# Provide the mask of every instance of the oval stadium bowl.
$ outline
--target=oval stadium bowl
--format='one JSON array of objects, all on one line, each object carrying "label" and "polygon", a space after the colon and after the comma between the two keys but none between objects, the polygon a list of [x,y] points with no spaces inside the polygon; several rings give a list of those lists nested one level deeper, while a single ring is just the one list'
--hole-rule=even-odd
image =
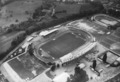
[{"label": "oval stadium bowl", "polygon": [[[38,59],[46,62],[47,63],[51,62],[55,62],[59,60],[60,61],[63,63],[63,62],[67,62],[79,57],[83,55],[90,50],[96,45],[96,41],[94,37],[89,33],[83,30],[78,29],[73,27],[60,27],[56,29],[56,28],[53,29],[44,31],[46,35],[43,36],[43,33],[42,36],[44,38],[44,42],[39,44],[38,46],[40,47],[36,50],[36,55],[35,55]],[[55,29],[55,31],[53,30]]]}]

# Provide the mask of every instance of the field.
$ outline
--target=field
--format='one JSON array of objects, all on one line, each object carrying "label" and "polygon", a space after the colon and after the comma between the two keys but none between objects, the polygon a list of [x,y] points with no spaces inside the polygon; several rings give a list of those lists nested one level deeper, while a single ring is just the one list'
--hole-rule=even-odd
[{"label": "field", "polygon": [[96,15],[95,20],[97,20],[103,23],[110,25],[114,25],[118,23],[118,20],[112,17],[101,15],[98,16],[97,17]]},{"label": "field", "polygon": [[0,36],[0,54],[7,51],[11,46],[11,43],[13,40],[15,38],[19,35],[25,32],[21,31],[19,32],[15,32],[7,34]]},{"label": "field", "polygon": [[[9,26],[9,25],[13,24],[17,24],[28,19],[34,11],[35,9],[41,5],[42,1],[43,0],[17,0],[19,1],[12,2],[3,6],[1,9],[0,14],[1,14],[0,17],[0,28],[3,27]],[[11,45],[11,43],[13,39],[14,38],[20,34],[22,32],[13,32],[13,33],[2,35],[4,36],[0,36],[0,46],[1,44],[0,49],[0,53],[7,51],[10,47]],[[27,10],[28,14],[25,13]],[[15,21],[18,20],[18,22]]]},{"label": "field", "polygon": [[[105,20],[114,21],[112,17],[104,16],[103,15],[101,16],[102,15],[96,17],[96,19],[100,21],[100,20],[104,18]],[[117,20],[116,19],[116,21],[117,21]]]},{"label": "field", "polygon": [[82,38],[74,34],[70,33],[65,33],[67,34],[64,34],[61,36],[57,38],[56,39],[49,42],[41,46],[41,48],[45,51],[50,55],[53,57],[58,58],[59,58],[65,55],[66,54],[68,54],[70,52],[83,45],[86,41]]},{"label": "field", "polygon": [[[35,57],[28,54],[30,53],[25,53],[27,54],[24,54],[20,56],[19,57],[12,60],[8,62],[8,63],[15,72],[23,79],[27,79],[27,78],[31,79],[35,78],[35,77],[43,72],[46,68],[41,61],[40,61]],[[33,68],[35,72],[34,74],[33,72]]]},{"label": "field", "polygon": [[68,16],[74,14],[78,14],[80,10],[81,6],[80,4],[68,4],[60,3],[56,3],[57,6],[55,7],[56,11],[56,13],[62,11],[64,11],[65,9],[66,13],[59,13],[55,15],[59,18],[60,18]]},{"label": "field", "polygon": [[[31,16],[35,9],[41,5],[42,4],[42,0],[19,0],[8,4],[1,8],[0,15],[1,13],[0,20],[0,26],[2,27],[9,26],[11,24],[17,24],[23,21],[26,21],[30,16],[31,18]],[[18,22],[15,21],[18,20]],[[26,12],[27,10],[27,14]]]}]

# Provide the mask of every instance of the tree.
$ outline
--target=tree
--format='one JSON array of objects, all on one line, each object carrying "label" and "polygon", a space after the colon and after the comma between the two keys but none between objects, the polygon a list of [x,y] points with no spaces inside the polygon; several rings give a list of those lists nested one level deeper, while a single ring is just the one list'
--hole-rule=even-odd
[{"label": "tree", "polygon": [[25,14],[28,15],[29,13],[29,11],[25,11]]},{"label": "tree", "polygon": [[106,63],[107,59],[107,54],[106,51],[103,57],[103,62]]},{"label": "tree", "polygon": [[76,66],[75,69],[75,74],[79,74],[81,70],[80,67]]},{"label": "tree", "polygon": [[17,20],[16,18],[15,22],[19,22],[18,18]]},{"label": "tree", "polygon": [[60,66],[60,64],[57,64],[57,68],[61,67]]},{"label": "tree", "polygon": [[96,60],[93,60],[92,68],[95,69],[97,64]]},{"label": "tree", "polygon": [[54,64],[52,62],[48,62],[48,63],[46,64],[50,66]]},{"label": "tree", "polygon": [[87,82],[88,80],[88,76],[84,70],[79,68],[80,67],[76,67],[75,70],[76,71],[74,75],[70,75],[70,78],[68,78],[67,82]]},{"label": "tree", "polygon": [[30,43],[28,51],[31,56],[33,56],[34,55],[34,51],[32,47],[32,43],[31,45]]},{"label": "tree", "polygon": [[54,64],[52,67],[51,65],[51,71],[55,71],[56,67]]},{"label": "tree", "polygon": [[9,27],[6,32],[9,33],[13,32],[12,31],[11,27],[10,29]]}]

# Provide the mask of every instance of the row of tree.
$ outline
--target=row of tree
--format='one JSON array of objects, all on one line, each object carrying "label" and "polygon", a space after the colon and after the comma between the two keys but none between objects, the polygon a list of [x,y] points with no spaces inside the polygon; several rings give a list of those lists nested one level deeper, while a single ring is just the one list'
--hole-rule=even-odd
[{"label": "row of tree", "polygon": [[42,5],[36,9],[34,13],[33,14],[32,18],[30,18],[26,21],[22,22],[18,24],[12,24],[8,27],[6,27],[7,29],[7,33],[9,33],[15,31],[21,31],[28,30],[33,27],[37,28],[35,27],[39,26],[45,28],[47,24],[47,27],[48,25],[48,23],[45,22],[49,22],[52,24],[49,24],[49,25],[54,26],[52,25],[57,25],[52,23],[57,23],[58,24],[62,22],[62,21],[64,22],[68,20],[79,19],[79,18],[94,14],[99,13],[104,10],[104,9],[103,5],[99,2],[92,2],[85,4],[81,5],[81,7],[79,11],[80,12],[76,14],[72,14],[66,17],[61,18],[56,20],[57,19],[50,20],[52,21],[40,22],[43,24],[36,24],[37,21],[35,19],[40,17],[41,16],[45,15],[46,12],[42,12],[43,9],[48,9],[53,6],[55,6],[54,3],[51,3],[47,1],[48,2],[44,2],[43,5]]},{"label": "row of tree", "polygon": [[74,70],[75,70],[75,74],[74,75],[70,75],[70,78],[67,79],[67,82],[87,82],[89,79],[87,73],[82,69],[79,68],[81,67],[76,66]]},{"label": "row of tree", "polygon": [[16,31],[23,31],[27,29],[29,27],[35,24],[35,21],[32,19],[30,18],[26,21],[24,21],[18,24],[12,24],[8,27],[6,27],[6,33],[10,33]]},{"label": "row of tree", "polygon": [[26,33],[24,31],[23,33],[19,35],[15,38],[13,40],[11,43],[11,47],[7,50],[6,51],[6,52],[1,53],[0,56],[0,60],[4,59],[8,54],[20,44],[26,37]]}]

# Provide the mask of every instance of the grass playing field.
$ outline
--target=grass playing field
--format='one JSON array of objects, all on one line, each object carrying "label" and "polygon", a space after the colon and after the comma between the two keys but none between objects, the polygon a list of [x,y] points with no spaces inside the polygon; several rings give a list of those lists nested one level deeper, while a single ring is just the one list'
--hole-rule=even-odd
[{"label": "grass playing field", "polygon": [[77,35],[73,34],[71,32],[67,33],[66,33],[62,35],[54,40],[52,40],[45,44],[40,47],[50,55],[55,58],[59,58],[65,55],[66,54],[68,54],[70,52],[83,45],[86,41],[84,40],[85,38],[84,39]]},{"label": "grass playing field", "polygon": [[104,18],[106,20],[112,21],[116,21],[116,22],[118,21],[114,18],[109,16],[99,15],[100,16],[96,16],[96,19],[99,21]]}]

